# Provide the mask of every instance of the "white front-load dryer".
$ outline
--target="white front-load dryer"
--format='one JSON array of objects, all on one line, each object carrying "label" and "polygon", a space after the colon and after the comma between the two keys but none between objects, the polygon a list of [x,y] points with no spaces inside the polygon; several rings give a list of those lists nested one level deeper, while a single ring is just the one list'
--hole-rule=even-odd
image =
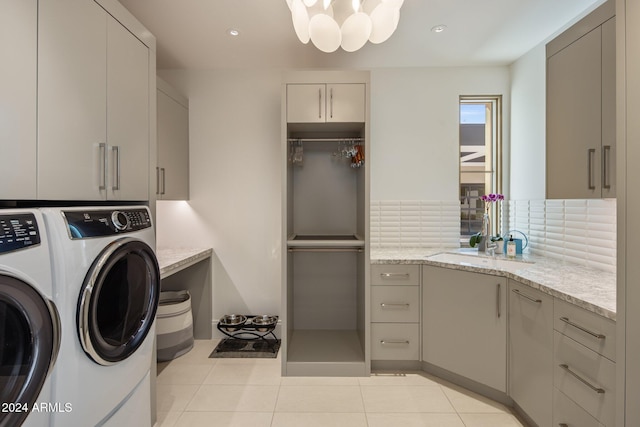
[{"label": "white front-load dryer", "polygon": [[52,301],[52,275],[48,240],[39,210],[13,209],[0,209],[0,406],[0,427],[43,427],[49,425],[52,413],[59,408],[52,396],[52,381],[51,372],[55,365],[60,341],[60,325],[57,310]]},{"label": "white front-load dryer", "polygon": [[142,427],[151,425],[150,370],[154,354],[155,319],[160,289],[160,274],[155,252],[155,236],[150,213],[147,207],[124,207],[82,207],[42,209],[50,240],[54,268],[53,299],[59,309],[63,330],[60,353],[55,373],[54,400],[71,404],[71,411],[53,414],[52,425],[56,427],[113,425],[116,419],[119,427]]}]

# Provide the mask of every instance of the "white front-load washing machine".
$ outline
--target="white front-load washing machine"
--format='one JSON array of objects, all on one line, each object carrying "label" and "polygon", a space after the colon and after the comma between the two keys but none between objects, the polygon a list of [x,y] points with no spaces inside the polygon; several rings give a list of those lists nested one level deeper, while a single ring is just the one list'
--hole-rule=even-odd
[{"label": "white front-load washing machine", "polygon": [[37,427],[49,426],[52,411],[59,410],[51,395],[53,386],[51,372],[55,364],[60,342],[60,325],[57,310],[52,301],[52,276],[48,240],[39,210],[13,209],[1,209],[0,215],[0,427],[24,426]]},{"label": "white front-load washing machine", "polygon": [[155,331],[154,321],[160,292],[160,277],[158,263],[154,252],[155,236],[150,213],[147,207],[125,207],[79,207],[42,209],[52,250],[54,300],[60,313],[63,331],[59,357],[54,375],[55,383],[53,396],[56,401],[68,403],[72,410],[53,414],[52,425],[56,427],[113,425],[119,427],[151,425],[150,379]]}]

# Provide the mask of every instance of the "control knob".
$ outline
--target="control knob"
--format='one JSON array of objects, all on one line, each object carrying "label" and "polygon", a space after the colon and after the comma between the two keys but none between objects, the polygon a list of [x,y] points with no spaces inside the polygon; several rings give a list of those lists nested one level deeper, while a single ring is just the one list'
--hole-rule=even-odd
[{"label": "control knob", "polygon": [[124,231],[129,225],[129,220],[128,216],[124,213],[120,211],[114,211],[111,216],[112,222],[116,229],[120,231]]}]

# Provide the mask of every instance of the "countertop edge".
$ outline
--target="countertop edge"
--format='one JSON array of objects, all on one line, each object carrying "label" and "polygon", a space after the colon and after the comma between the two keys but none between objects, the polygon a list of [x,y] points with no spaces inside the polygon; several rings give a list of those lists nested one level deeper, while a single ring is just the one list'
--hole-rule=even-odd
[{"label": "countertop edge", "polygon": [[156,257],[157,257],[160,270],[160,275],[161,279],[168,277],[194,264],[211,257],[213,252],[212,248],[182,248],[174,249],[160,248],[156,250]]},{"label": "countertop edge", "polygon": [[[413,264],[426,265],[487,274],[504,277],[511,279],[564,301],[571,303],[608,319],[616,321],[616,311],[587,300],[573,293],[555,287],[551,284],[546,284],[535,280],[535,278],[529,277],[527,273],[534,268],[535,263],[530,266],[514,272],[482,266],[464,265],[461,264],[430,260],[429,257],[442,253],[451,252],[453,250],[425,250],[422,255],[410,254],[405,258],[401,258],[396,256],[386,258],[382,256],[370,258],[371,265],[400,264],[408,265]],[[557,263],[557,272],[559,278],[562,273],[562,266],[566,264],[549,260],[552,263]],[[573,269],[582,267],[577,266],[571,266]],[[604,276],[610,273],[602,272]],[[613,283],[613,287],[615,290],[615,283]],[[590,273],[594,270],[588,270]]]}]

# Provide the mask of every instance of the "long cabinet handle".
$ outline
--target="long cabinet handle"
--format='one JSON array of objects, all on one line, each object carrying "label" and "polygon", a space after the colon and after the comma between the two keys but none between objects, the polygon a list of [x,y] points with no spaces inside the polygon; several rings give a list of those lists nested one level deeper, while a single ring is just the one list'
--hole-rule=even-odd
[{"label": "long cabinet handle", "polygon": [[115,162],[115,178],[114,176],[115,184],[112,186],[112,190],[120,190],[120,178],[121,170],[120,153],[119,146],[114,146],[113,145],[112,150],[114,152]]},{"label": "long cabinet handle", "polygon": [[333,118],[333,88],[330,88],[330,118]]},{"label": "long cabinet handle", "polygon": [[595,184],[593,182],[593,162],[595,155],[596,150],[594,149],[588,149],[588,189],[591,190],[595,190],[596,188]]},{"label": "long cabinet handle", "polygon": [[500,318],[501,316],[501,286],[502,285],[498,284],[496,286],[496,299],[497,317]]},{"label": "long cabinet handle", "polygon": [[559,423],[559,425],[558,423],[559,427],[569,427],[569,425],[565,423]]},{"label": "long cabinet handle", "polygon": [[383,345],[409,345],[411,341],[407,340],[380,340],[380,344]]},{"label": "long cabinet handle", "polygon": [[595,332],[594,332],[582,326],[571,321],[570,320],[569,318],[565,317],[560,317],[559,319],[565,323],[586,333],[598,339],[606,339],[606,335]]},{"label": "long cabinet handle", "polygon": [[400,307],[398,306],[406,307],[410,307],[410,304],[408,303],[382,303],[379,305],[383,308],[390,307]]},{"label": "long cabinet handle", "polygon": [[610,164],[611,158],[610,154],[611,150],[611,145],[605,145],[602,150],[603,164],[603,189],[611,189],[610,176]]},{"label": "long cabinet handle", "polygon": [[519,290],[517,289],[513,289],[512,292],[513,292],[517,295],[531,301],[535,303],[541,304],[542,302],[542,300],[531,297],[523,293]]},{"label": "long cabinet handle", "polygon": [[99,190],[106,190],[107,172],[107,153],[106,155],[107,148],[106,143],[98,143],[99,155],[99,165],[101,168],[99,187]]},{"label": "long cabinet handle", "polygon": [[163,195],[166,193],[166,171],[164,167],[162,168],[160,168],[162,177],[161,180],[162,185],[162,189],[160,194]]},{"label": "long cabinet handle", "polygon": [[604,394],[605,390],[601,388],[595,386],[583,378],[575,372],[571,370],[567,364],[561,364],[558,366],[574,377],[587,386],[595,392],[599,394]]},{"label": "long cabinet handle", "polygon": [[156,195],[159,195],[160,193],[160,167],[157,166],[156,169]]},{"label": "long cabinet handle", "polygon": [[319,110],[318,108],[319,114],[319,119],[323,118],[322,117],[322,91],[320,87],[318,90],[318,102]]},{"label": "long cabinet handle", "polygon": [[382,273],[381,272],[380,277],[384,279],[401,278],[405,279],[404,278],[408,279],[410,278],[410,274],[408,273]]}]

